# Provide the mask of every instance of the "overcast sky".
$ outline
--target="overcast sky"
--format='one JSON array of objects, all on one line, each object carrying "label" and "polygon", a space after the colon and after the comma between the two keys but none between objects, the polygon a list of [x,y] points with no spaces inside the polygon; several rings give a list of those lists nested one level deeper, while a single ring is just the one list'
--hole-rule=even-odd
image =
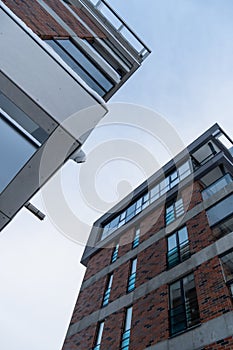
[{"label": "overcast sky", "polygon": [[[148,108],[162,115],[179,135],[185,146],[217,121],[229,135],[233,135],[232,117],[233,105],[233,2],[229,0],[142,0],[111,0],[110,3],[151,49],[152,53],[143,65],[112,99],[111,103],[128,103],[144,106],[145,114],[141,113],[141,119],[145,118],[145,130],[126,125],[122,127],[122,120],[132,120],[133,110],[120,105],[121,125],[116,125],[117,118],[116,107],[110,105],[110,113],[92,135],[85,146],[87,157],[87,163],[81,166],[70,161],[59,174],[59,179],[66,205],[78,220],[71,228],[63,203],[58,203],[56,192],[50,192],[49,187],[55,186],[49,182],[42,194],[37,194],[33,201],[47,215],[44,222],[40,222],[24,209],[17,216],[9,226],[0,234],[0,350],[60,350],[64,339],[85,269],[79,263],[83,249],[83,244],[77,244],[77,240],[84,242],[94,220],[128,191],[136,186],[154,170],[147,164],[143,167],[142,160],[145,156],[148,161],[152,155],[159,166],[163,163],[156,142],[156,131],[149,133],[145,115]],[[119,143],[128,142],[127,150],[134,146],[141,151],[141,159],[130,158],[130,153],[123,154]],[[90,196],[90,189],[94,188],[100,204]],[[53,200],[54,206],[46,198],[48,192]],[[84,176],[91,173],[92,179]],[[59,220],[63,214],[62,225]],[[97,163],[95,154],[99,155]],[[111,148],[113,153],[107,152]]]}]

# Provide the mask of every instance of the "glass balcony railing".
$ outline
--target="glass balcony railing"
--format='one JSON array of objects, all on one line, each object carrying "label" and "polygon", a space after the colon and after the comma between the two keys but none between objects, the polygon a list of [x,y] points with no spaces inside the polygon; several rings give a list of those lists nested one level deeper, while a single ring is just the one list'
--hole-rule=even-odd
[{"label": "glass balcony railing", "polygon": [[233,180],[232,176],[229,173],[219,179],[202,191],[202,196],[203,200],[205,200],[209,198],[214,194],[216,193],[228,184],[232,182]]}]

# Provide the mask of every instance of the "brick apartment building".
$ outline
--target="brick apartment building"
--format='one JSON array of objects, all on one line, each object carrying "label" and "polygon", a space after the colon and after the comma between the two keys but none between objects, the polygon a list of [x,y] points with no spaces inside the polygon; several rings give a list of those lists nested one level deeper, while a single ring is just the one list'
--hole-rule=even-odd
[{"label": "brick apartment building", "polygon": [[146,181],[108,213],[95,222],[81,261],[87,267],[81,290],[73,314],[64,345],[62,350],[121,350],[205,350],[228,350],[233,349],[233,215],[233,167],[232,144],[230,139],[216,123],[184,150]]},{"label": "brick apartment building", "polygon": [[1,35],[0,46],[0,159],[1,163],[0,184],[0,231],[6,226],[24,205],[38,215],[38,212],[28,201],[69,158],[80,162],[81,147],[91,132],[108,111],[106,103],[141,65],[145,58],[149,55],[150,51],[138,37],[110,6],[103,0],[0,0],[0,31]]}]

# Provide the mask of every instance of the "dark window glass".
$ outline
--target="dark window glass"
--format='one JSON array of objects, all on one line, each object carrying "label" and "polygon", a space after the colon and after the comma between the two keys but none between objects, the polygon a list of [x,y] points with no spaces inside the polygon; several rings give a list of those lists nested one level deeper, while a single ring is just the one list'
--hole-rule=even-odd
[{"label": "dark window glass", "polygon": [[0,194],[12,180],[36,151],[39,148],[28,137],[15,126],[8,121],[0,113],[0,159],[1,163],[0,180]]},{"label": "dark window glass", "polygon": [[88,74],[86,70],[85,70],[76,62],[74,58],[65,51],[64,50],[57,42],[52,40],[47,40],[48,43],[57,53],[80,77],[94,90],[101,96],[102,96],[106,93],[103,88],[101,88],[93,78]]},{"label": "dark window glass", "polygon": [[233,213],[233,195],[230,195],[230,196],[224,199],[218,203],[214,206],[207,210],[207,215],[209,222],[210,226],[213,226],[222,221]]},{"label": "dark window glass", "polygon": [[167,240],[168,242],[168,251],[167,256],[168,268],[172,268],[172,267],[189,258],[190,257],[189,246],[188,232],[186,227],[184,227],[179,230],[170,236],[169,236]]},{"label": "dark window glass", "polygon": [[213,234],[216,238],[217,239],[229,233],[233,232],[233,216],[231,216],[226,219],[222,221],[213,227],[212,230]]},{"label": "dark window glass", "polygon": [[223,270],[225,280],[230,290],[232,297],[233,295],[233,251],[230,252],[221,257],[221,262]]},{"label": "dark window glass", "polygon": [[195,285],[194,279],[194,275],[190,274],[182,279],[170,285],[169,291],[170,295],[170,308],[169,312],[170,316],[170,330],[171,336],[193,326],[199,323],[200,319]]}]

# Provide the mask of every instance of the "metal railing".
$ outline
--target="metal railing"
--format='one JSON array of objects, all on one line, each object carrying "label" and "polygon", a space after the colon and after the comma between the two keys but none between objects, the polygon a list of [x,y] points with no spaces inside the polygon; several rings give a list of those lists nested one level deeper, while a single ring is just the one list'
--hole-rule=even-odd
[{"label": "metal railing", "polygon": [[89,7],[94,8],[96,15],[101,18],[102,22],[107,24],[107,27],[113,28],[113,35],[118,37],[118,39],[122,39],[128,43],[139,57],[142,61],[152,52],[145,44],[134,32],[125,22],[114,10],[105,0],[80,0],[80,2]]}]

